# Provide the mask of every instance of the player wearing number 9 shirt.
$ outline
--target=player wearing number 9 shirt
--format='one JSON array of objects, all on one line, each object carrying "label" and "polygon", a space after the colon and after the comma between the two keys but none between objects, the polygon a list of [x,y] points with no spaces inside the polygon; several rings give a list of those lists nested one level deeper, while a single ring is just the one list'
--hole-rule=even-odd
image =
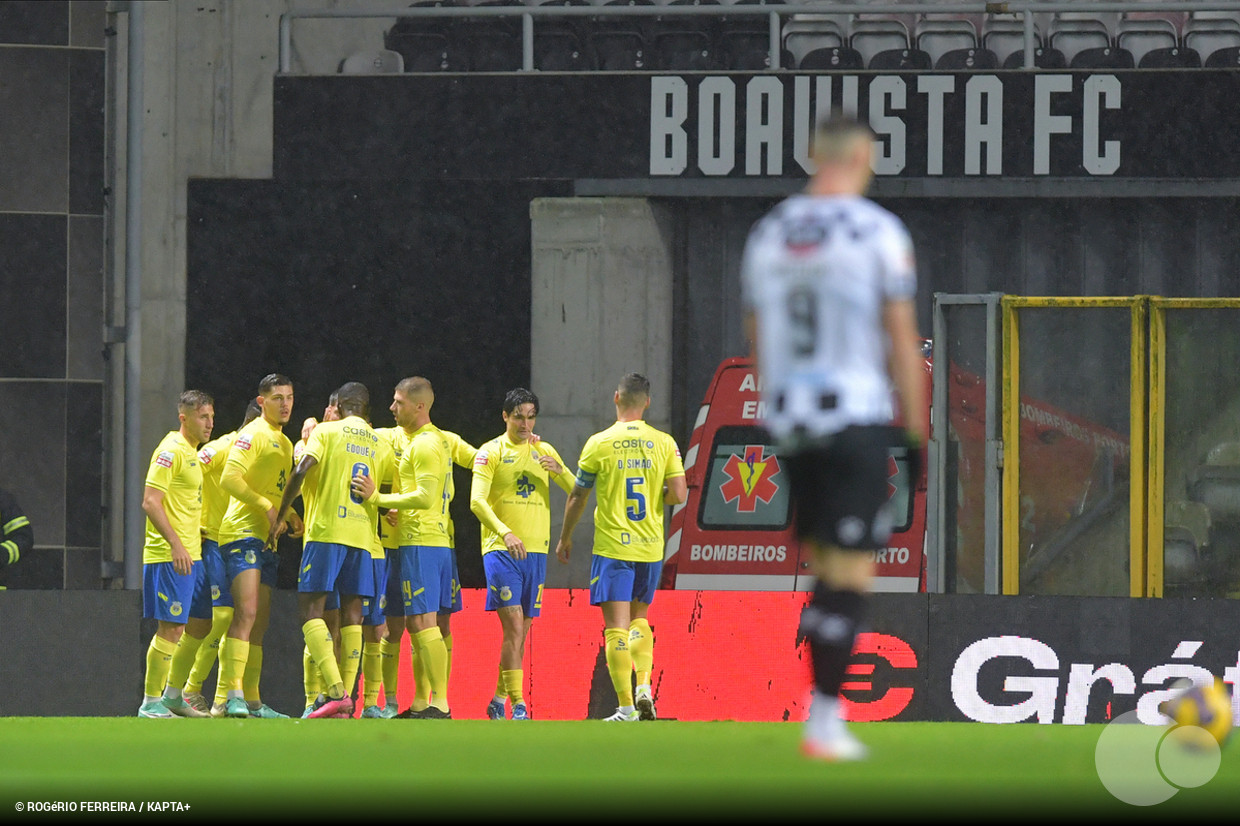
[{"label": "player wearing number 9 shirt", "polygon": [[[618,697],[618,708],[608,721],[654,720],[655,714],[650,679],[653,663],[653,639],[647,617],[662,566],[664,538],[663,506],[683,503],[688,493],[680,453],[672,437],[642,421],[650,402],[650,383],[646,377],[633,372],[624,376],[614,394],[617,422],[589,438],[582,449],[575,486],[569,495],[556,553],[561,563],[568,563],[572,547],[572,532],[583,513],[591,490],[598,489],[590,579],[591,604],[599,605],[603,616],[607,666]],[[632,688],[632,669],[637,669],[636,689]]]},{"label": "player wearing number 9 shirt", "polygon": [[873,131],[854,120],[833,115],[818,123],[812,151],[816,170],[804,193],[787,198],[753,227],[746,244],[741,275],[748,333],[760,372],[765,424],[775,439],[791,485],[799,543],[811,550],[816,588],[801,617],[800,636],[808,638],[815,684],[801,749],[811,759],[860,760],[867,752],[842,723],[838,697],[873,576],[872,551],[884,547],[891,532],[886,469],[893,438],[894,399],[898,398],[908,434],[900,437],[900,447],[919,447],[924,441],[924,373],[914,305],[917,290],[912,246],[907,229],[897,217],[863,196],[872,177]]}]

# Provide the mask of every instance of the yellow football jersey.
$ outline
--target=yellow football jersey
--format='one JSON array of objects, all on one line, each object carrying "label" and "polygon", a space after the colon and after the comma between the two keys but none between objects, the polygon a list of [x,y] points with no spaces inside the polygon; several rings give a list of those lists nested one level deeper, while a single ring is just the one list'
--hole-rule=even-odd
[{"label": "yellow football jersey", "polygon": [[198,452],[203,479],[202,529],[204,538],[218,542],[219,527],[228,506],[230,497],[220,486],[220,480],[231,446],[237,435],[237,431],[232,431],[208,442]]},{"label": "yellow football jersey", "polygon": [[400,491],[378,494],[378,506],[398,509],[398,545],[421,545],[443,547],[451,547],[450,517],[448,509],[453,493],[451,446],[446,436],[431,422],[414,432],[398,466]]},{"label": "yellow football jersey", "polygon": [[245,538],[267,539],[270,527],[267,512],[279,505],[291,470],[293,445],[282,431],[260,416],[241,429],[232,445],[222,474],[221,485],[232,496],[220,526],[218,542],[221,546]]},{"label": "yellow football jersey", "polygon": [[338,544],[370,552],[377,539],[378,512],[376,504],[364,502],[350,490],[351,480],[356,475],[366,475],[380,481],[391,474],[392,454],[387,441],[379,437],[365,420],[357,416],[348,416],[340,420],[320,423],[314,430],[308,441],[304,455],[315,459],[318,476],[313,496],[305,504],[305,541]]},{"label": "yellow football jersey", "polygon": [[663,519],[664,510],[663,489],[665,480],[685,475],[680,451],[671,436],[639,420],[617,423],[589,438],[581,451],[576,484],[596,489],[593,554],[634,562],[654,562],[662,559],[664,538]]},{"label": "yellow football jersey", "polygon": [[[179,431],[172,431],[165,436],[153,453],[144,485],[164,492],[162,504],[171,526],[192,559],[201,560],[201,523],[203,476],[196,449],[186,441]],[[145,524],[145,538],[143,552],[143,563],[171,562],[172,556],[170,545],[147,517]]]},{"label": "yellow football jersey", "polygon": [[481,553],[505,549],[504,535],[512,531],[521,541],[529,553],[547,553],[549,549],[550,529],[550,499],[549,484],[552,479],[565,491],[572,490],[573,476],[567,468],[553,478],[538,460],[543,455],[552,456],[561,466],[566,465],[554,447],[545,441],[534,444],[527,442],[513,442],[506,433],[482,445],[474,459],[470,504],[481,524]]}]

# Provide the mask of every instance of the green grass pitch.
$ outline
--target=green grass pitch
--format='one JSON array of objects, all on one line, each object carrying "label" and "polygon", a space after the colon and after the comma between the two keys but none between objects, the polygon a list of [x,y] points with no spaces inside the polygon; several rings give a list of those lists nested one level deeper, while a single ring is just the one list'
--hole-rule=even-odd
[{"label": "green grass pitch", "polygon": [[665,820],[719,822],[784,820],[823,822],[844,818],[1010,822],[1065,817],[1129,823],[1146,820],[1198,822],[1240,807],[1240,766],[1231,747],[1223,750],[1219,772],[1209,781],[1153,806],[1135,806],[1116,800],[1099,781],[1093,757],[1102,726],[989,725],[966,723],[852,723],[852,728],[871,748],[870,760],[848,765],[805,761],[798,752],[801,724],[662,721],[632,725],[564,721],[246,720],[144,720],[136,718],[0,718],[0,817],[11,824],[59,817],[29,809],[31,803],[78,803],[79,812],[61,817],[76,820],[134,818],[81,811],[85,802],[177,802],[189,810],[140,815],[182,822],[249,822],[252,815],[315,823],[430,822],[518,821],[659,823]]}]

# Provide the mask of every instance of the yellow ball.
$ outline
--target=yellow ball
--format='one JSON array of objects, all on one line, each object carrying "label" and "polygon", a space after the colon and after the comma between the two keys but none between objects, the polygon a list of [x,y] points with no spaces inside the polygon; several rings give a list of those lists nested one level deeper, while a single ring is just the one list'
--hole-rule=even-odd
[{"label": "yellow ball", "polygon": [[1233,724],[1232,699],[1226,684],[1217,677],[1213,682],[1202,686],[1193,686],[1160,705],[1160,710],[1176,724],[1169,735],[1189,747],[1203,748],[1212,745],[1203,739],[1208,734],[1221,747],[1231,736]]}]

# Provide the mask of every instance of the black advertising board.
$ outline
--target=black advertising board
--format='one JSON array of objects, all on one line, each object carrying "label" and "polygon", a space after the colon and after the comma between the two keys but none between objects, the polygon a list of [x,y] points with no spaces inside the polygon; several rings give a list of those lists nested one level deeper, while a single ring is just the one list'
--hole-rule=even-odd
[{"label": "black advertising board", "polygon": [[[859,720],[923,720],[1058,724],[1104,723],[1132,710],[1147,724],[1159,724],[1158,703],[1168,698],[1177,680],[1205,681],[1210,675],[1224,680],[1234,692],[1240,673],[1240,600],[1136,599],[1121,597],[922,595],[923,604],[904,596],[876,595],[868,636],[861,637],[843,696],[851,704],[850,717]],[[925,633],[912,626],[925,619]]]},{"label": "black advertising board", "polygon": [[722,179],[805,178],[809,134],[816,113],[832,107],[857,113],[874,127],[881,145],[874,166],[879,177],[1001,179],[1230,179],[1239,177],[1240,72],[1231,70],[919,73],[681,73],[545,73],[277,77],[275,88],[275,178],[280,179]]}]

